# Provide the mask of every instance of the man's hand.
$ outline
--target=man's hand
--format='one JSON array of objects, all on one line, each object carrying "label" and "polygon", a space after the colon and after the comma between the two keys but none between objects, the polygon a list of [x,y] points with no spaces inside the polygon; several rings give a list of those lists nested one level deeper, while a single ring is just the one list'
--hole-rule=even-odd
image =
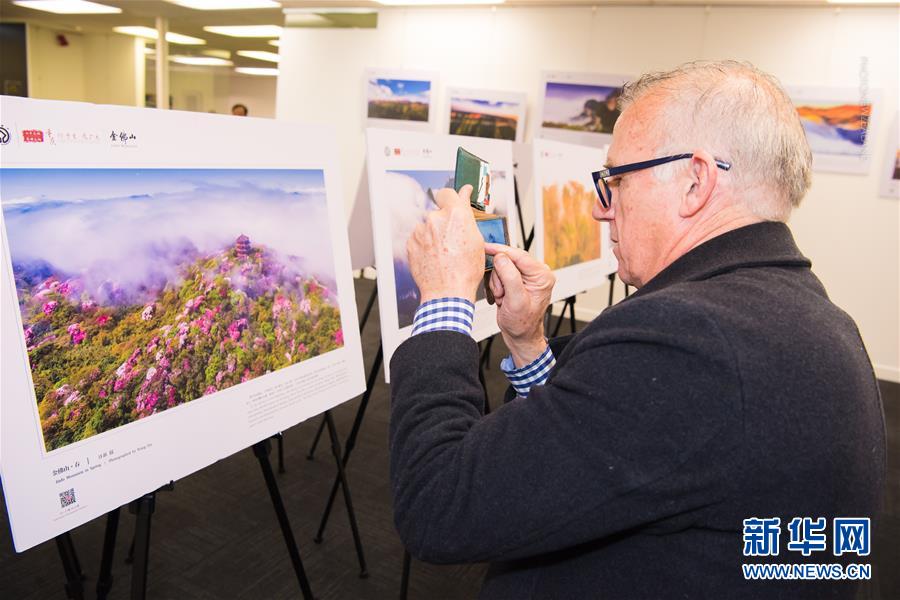
[{"label": "man's hand", "polygon": [[497,321],[505,342],[509,348],[516,367],[520,368],[527,365],[540,356],[547,347],[543,328],[544,314],[549,305],[551,292],[555,283],[555,277],[547,265],[539,262],[525,251],[507,246],[489,243],[484,245],[486,253],[494,256],[494,269],[489,282],[498,308]]},{"label": "man's hand", "polygon": [[421,302],[446,297],[461,297],[474,303],[477,288],[483,277],[485,260],[484,241],[476,225],[469,201],[473,186],[466,185],[457,193],[451,189],[440,189],[434,197],[439,209],[428,214],[425,222],[417,226],[407,243],[407,248],[410,270],[421,294]]}]

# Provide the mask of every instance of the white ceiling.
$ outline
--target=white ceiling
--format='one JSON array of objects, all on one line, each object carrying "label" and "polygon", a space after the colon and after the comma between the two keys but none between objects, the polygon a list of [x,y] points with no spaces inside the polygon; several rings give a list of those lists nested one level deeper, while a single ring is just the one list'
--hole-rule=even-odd
[{"label": "white ceiling", "polygon": [[[157,16],[168,18],[169,31],[206,39],[208,43],[203,49],[242,50],[257,50],[278,51],[262,39],[240,39],[203,32],[203,25],[243,25],[284,24],[284,15],[281,9],[212,11],[191,10],[162,0],[94,0],[104,4],[121,8],[123,13],[113,15],[59,15],[16,6],[9,0],[0,0],[0,22],[29,22],[65,32],[111,32],[113,27],[123,25],[141,25],[154,28]],[[818,7],[828,5],[827,0],[562,0],[506,0],[505,6],[644,5],[661,5],[770,6],[774,5]],[[331,9],[349,7],[382,7],[377,2],[366,0],[281,0],[282,8],[320,8]],[[272,64],[236,56],[232,58],[237,66],[272,66]],[[187,53],[200,51],[186,46],[170,46],[170,53]]]}]

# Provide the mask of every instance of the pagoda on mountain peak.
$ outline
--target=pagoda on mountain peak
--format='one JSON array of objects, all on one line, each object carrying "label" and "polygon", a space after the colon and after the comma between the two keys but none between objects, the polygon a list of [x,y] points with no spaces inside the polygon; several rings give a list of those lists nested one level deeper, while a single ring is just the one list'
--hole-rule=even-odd
[{"label": "pagoda on mountain peak", "polygon": [[249,236],[242,234],[236,239],[235,245],[235,249],[237,257],[245,257],[249,256],[251,248]]}]

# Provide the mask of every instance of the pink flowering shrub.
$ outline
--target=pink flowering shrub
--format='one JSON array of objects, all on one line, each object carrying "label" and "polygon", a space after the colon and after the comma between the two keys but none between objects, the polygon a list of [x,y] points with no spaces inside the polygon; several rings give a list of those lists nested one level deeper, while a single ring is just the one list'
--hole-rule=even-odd
[{"label": "pink flowering shrub", "polygon": [[301,275],[302,263],[276,257],[257,245],[240,257],[230,248],[180,265],[177,279],[131,302],[119,282],[108,282],[97,296],[76,277],[62,282],[52,276],[29,288],[16,280],[25,337],[46,447],[51,450],[254,379],[340,347],[344,343],[337,303],[330,298],[327,288],[310,276]]}]

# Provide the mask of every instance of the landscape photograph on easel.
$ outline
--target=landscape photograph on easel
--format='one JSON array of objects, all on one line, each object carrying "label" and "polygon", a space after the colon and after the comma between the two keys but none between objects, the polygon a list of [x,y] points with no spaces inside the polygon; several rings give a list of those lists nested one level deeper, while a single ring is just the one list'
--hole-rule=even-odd
[{"label": "landscape photograph on easel", "polygon": [[596,193],[579,180],[567,180],[542,185],[543,226],[543,242],[544,262],[553,270],[601,258],[601,224],[591,216],[591,208]]},{"label": "landscape photograph on easel", "polygon": [[24,339],[45,448],[48,452],[243,383],[344,346],[323,170],[129,169],[1,169],[0,195]]},{"label": "landscape photograph on easel", "polygon": [[431,96],[431,82],[426,80],[393,79],[383,78],[369,78],[367,88],[367,117],[371,118],[410,121],[428,121]]},{"label": "landscape photograph on easel", "polygon": [[623,87],[580,83],[548,81],[545,88],[542,122],[542,127],[596,133],[611,134],[620,113],[618,102]]},{"label": "landscape photograph on easel", "polygon": [[519,104],[515,102],[474,98],[450,97],[450,134],[510,140],[515,140],[518,123]]}]

